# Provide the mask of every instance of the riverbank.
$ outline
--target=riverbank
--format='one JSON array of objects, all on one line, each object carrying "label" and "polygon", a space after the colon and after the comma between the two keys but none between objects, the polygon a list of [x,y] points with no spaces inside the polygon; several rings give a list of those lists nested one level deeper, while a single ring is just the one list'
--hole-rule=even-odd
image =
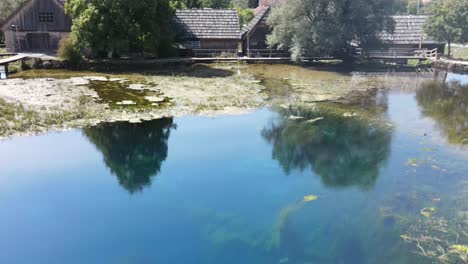
[{"label": "riverbank", "polygon": [[112,122],[121,121],[138,122],[166,117],[176,117],[186,115],[198,115],[209,116],[239,114],[263,107],[274,105],[286,105],[294,103],[311,103],[327,101],[349,102],[367,98],[375,95],[375,90],[380,88],[401,89],[410,79],[412,84],[416,80],[411,76],[403,76],[389,80],[383,76],[361,74],[354,75],[342,68],[324,67],[317,68],[292,65],[197,64],[181,67],[169,67],[157,70],[112,73],[108,72],[56,70],[32,70],[20,72],[9,79],[0,81],[0,102],[1,106],[0,121],[0,138],[41,133],[51,130],[59,130],[93,125],[103,122]]},{"label": "riverbank", "polygon": [[440,70],[444,70],[457,73],[468,73],[468,60],[452,59],[441,58],[438,60],[434,61],[434,66],[435,68]]}]

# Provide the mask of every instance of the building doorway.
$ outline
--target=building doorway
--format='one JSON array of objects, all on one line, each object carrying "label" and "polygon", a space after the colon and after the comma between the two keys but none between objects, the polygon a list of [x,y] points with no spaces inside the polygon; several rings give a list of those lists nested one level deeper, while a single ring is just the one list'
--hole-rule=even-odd
[{"label": "building doorway", "polygon": [[28,50],[37,51],[48,50],[50,49],[49,34],[50,33],[27,33],[26,36],[28,45],[27,43]]}]

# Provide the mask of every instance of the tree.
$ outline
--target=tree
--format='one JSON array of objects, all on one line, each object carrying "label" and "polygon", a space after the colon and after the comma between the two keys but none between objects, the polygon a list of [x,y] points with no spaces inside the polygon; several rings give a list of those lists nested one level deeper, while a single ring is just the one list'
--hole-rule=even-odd
[{"label": "tree", "polygon": [[439,1],[432,4],[429,11],[430,15],[427,20],[425,27],[425,32],[431,37],[437,41],[442,41],[448,43],[448,57],[451,57],[451,43],[459,43],[464,44],[468,42],[468,1],[464,0],[448,0],[446,1]]},{"label": "tree", "polygon": [[348,58],[354,45],[365,47],[379,43],[377,34],[384,30],[393,31],[394,22],[391,16],[392,1],[384,0],[298,0],[288,2],[274,9],[269,17],[268,22],[273,29],[272,34],[267,38],[270,46],[289,50],[295,60],[304,55],[309,56],[329,54],[341,58]]},{"label": "tree", "polygon": [[424,4],[422,0],[409,0],[407,4],[407,14],[410,15],[416,15],[421,14],[421,10],[423,9],[424,5]]},{"label": "tree", "polygon": [[[0,25],[2,25],[8,17],[9,16],[26,0],[1,0],[0,3]],[[4,42],[3,41],[3,33],[0,28],[0,43]]]},{"label": "tree", "polygon": [[172,43],[173,35],[170,23],[173,14],[173,10],[169,0],[141,0],[137,1],[129,0],[68,0],[66,3],[66,10],[71,16],[73,20],[72,33],[76,42],[80,49],[90,50],[93,57],[117,57],[122,54],[149,52],[157,56],[165,56],[169,51]]}]

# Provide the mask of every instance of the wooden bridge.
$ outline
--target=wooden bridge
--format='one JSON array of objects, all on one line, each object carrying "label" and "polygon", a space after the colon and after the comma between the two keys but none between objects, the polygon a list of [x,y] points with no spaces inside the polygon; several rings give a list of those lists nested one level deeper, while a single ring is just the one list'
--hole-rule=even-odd
[{"label": "wooden bridge", "polygon": [[431,50],[425,49],[403,48],[393,48],[386,50],[371,50],[367,51],[359,50],[357,51],[357,55],[364,58],[369,59],[381,60],[399,62],[397,61],[417,60],[422,61],[432,59],[436,59],[438,52],[437,48]]},{"label": "wooden bridge", "polygon": [[2,56],[11,56],[4,59],[0,59],[0,79],[5,79],[7,78],[9,74],[8,67],[9,64],[20,61],[20,62],[24,59],[28,57],[28,55],[26,54],[8,54],[6,55],[2,54]]},{"label": "wooden bridge", "polygon": [[9,73],[8,66],[13,63],[18,62],[22,63],[24,60],[34,58],[46,60],[56,60],[57,58],[46,54],[36,53],[22,53],[18,54],[14,53],[0,53],[0,58],[5,57],[7,58],[1,59],[0,60],[0,79],[5,79],[8,77]]}]

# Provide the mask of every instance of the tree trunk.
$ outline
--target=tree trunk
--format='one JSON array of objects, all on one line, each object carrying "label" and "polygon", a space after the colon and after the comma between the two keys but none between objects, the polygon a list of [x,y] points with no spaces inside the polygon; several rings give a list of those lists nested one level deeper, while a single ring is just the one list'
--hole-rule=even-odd
[{"label": "tree trunk", "polygon": [[448,58],[452,57],[451,56],[451,42],[448,42]]}]

